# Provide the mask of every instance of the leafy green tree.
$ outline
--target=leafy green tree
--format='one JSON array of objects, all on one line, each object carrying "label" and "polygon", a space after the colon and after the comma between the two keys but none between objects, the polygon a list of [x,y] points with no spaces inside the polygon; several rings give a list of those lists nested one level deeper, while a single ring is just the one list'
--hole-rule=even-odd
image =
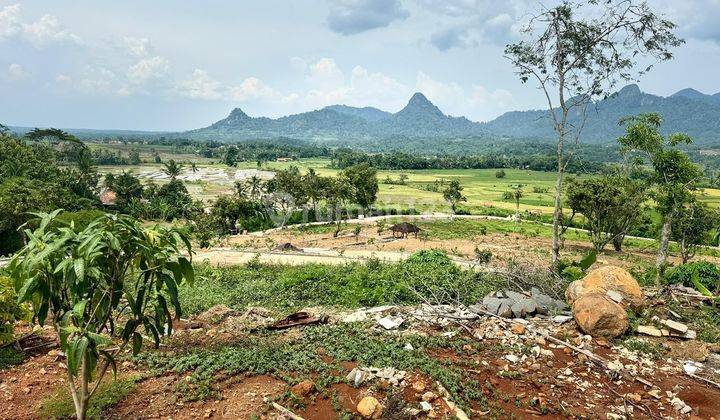
[{"label": "leafy green tree", "polygon": [[502,169],[495,171],[495,177],[499,179],[505,178],[506,176],[506,172]]},{"label": "leafy green tree", "polygon": [[333,235],[335,238],[339,235],[342,223],[348,215],[347,208],[354,202],[356,195],[355,187],[348,177],[342,175],[329,179],[326,191],[326,201],[333,214],[333,219],[337,225]]},{"label": "leafy green tree", "polygon": [[119,175],[109,174],[105,175],[105,185],[111,190],[116,193],[116,205],[120,211],[127,213],[130,202],[134,199],[141,199],[143,194],[144,188],[139,178],[128,172],[124,171]]},{"label": "leafy green tree", "polygon": [[665,270],[672,227],[675,219],[679,217],[685,205],[693,200],[693,191],[702,174],[698,167],[691,161],[687,154],[676,147],[681,144],[688,144],[693,141],[686,135],[679,133],[670,135],[666,138],[659,133],[659,129],[662,123],[662,118],[656,114],[649,113],[627,118],[620,122],[626,127],[626,134],[618,138],[623,154],[627,155],[633,152],[638,152],[652,164],[653,170],[651,181],[656,187],[655,198],[658,212],[662,215],[662,227],[659,247],[656,262],[657,276],[656,281],[659,285]]},{"label": "leafy green tree", "polygon": [[171,304],[178,318],[182,314],[177,289],[183,281],[193,282],[194,272],[191,263],[181,252],[191,253],[190,243],[180,232],[159,227],[145,228],[137,221],[128,217],[107,215],[80,231],[70,227],[55,229],[49,227],[58,211],[48,214],[38,214],[41,220],[35,232],[26,232],[31,241],[11,260],[9,268],[20,302],[32,302],[34,320],[40,324],[50,323],[58,333],[61,349],[67,356],[68,383],[78,419],[84,420],[89,402],[109,368],[116,370],[116,357],[130,344],[134,354],[140,353],[144,336],[137,330],[142,327],[146,335],[153,338],[155,346],[159,345],[161,336],[172,331]]},{"label": "leafy green tree", "polygon": [[[569,142],[574,148],[581,136],[588,106],[593,100],[607,96],[619,81],[634,80],[652,67],[645,64],[650,60],[659,61],[672,59],[670,48],[681,45],[683,41],[674,35],[675,24],[656,15],[645,1],[626,0],[616,2],[595,0],[582,2],[563,1],[560,5],[550,8],[543,8],[540,14],[531,19],[524,31],[524,39],[506,47],[505,54],[517,70],[521,82],[525,83],[532,79],[539,85],[547,101],[549,117],[557,134],[556,151],[556,177],[553,226],[552,263],[557,268],[560,253],[563,215],[562,196],[565,173],[570,161],[567,148]],[[642,70],[634,71],[640,61]]]},{"label": "leafy green tree", "polygon": [[174,180],[182,173],[183,167],[182,165],[177,163],[174,159],[170,159],[169,161],[164,164],[163,172],[170,177],[171,180]]},{"label": "leafy green tree", "polygon": [[281,228],[286,224],[288,219],[296,209],[305,205],[308,202],[307,191],[303,182],[303,178],[299,170],[296,166],[291,166],[290,168],[276,172],[274,178],[270,180],[266,183],[266,189],[268,194],[265,198],[266,203],[272,206],[280,217],[278,224]]},{"label": "leafy green tree", "polygon": [[595,250],[599,252],[603,250],[608,243],[612,242],[617,252],[621,249],[624,238],[628,231],[637,224],[642,214],[642,203],[647,200],[646,188],[645,184],[620,175],[607,175],[600,177],[596,177],[580,180],[571,180],[567,183],[566,194],[567,205],[571,208],[574,215],[578,213],[584,215],[585,227],[589,233]]},{"label": "leafy green tree", "polygon": [[461,193],[465,188],[461,186],[459,181],[455,179],[451,180],[443,191],[443,196],[444,200],[450,204],[453,214],[455,214],[457,210],[457,205],[459,202],[463,202],[467,200],[465,196]]},{"label": "leafy green tree", "polygon": [[678,215],[674,221],[672,228],[671,239],[678,243],[683,264],[687,263],[690,259],[694,257],[699,246],[712,244],[714,230],[720,223],[720,214],[717,210],[710,208],[707,204],[700,202],[694,197],[678,211]]},{"label": "leafy green tree", "polygon": [[84,143],[73,135],[59,129],[53,128],[43,129],[35,128],[26,134],[25,137],[30,140],[35,141],[48,140],[52,143],[57,143],[64,142],[73,143],[83,147],[85,147]]},{"label": "leafy green tree", "polygon": [[128,161],[130,165],[137,165],[141,164],[141,160],[139,151],[135,150],[131,150],[129,153],[128,157]]},{"label": "leafy green tree", "polygon": [[230,167],[235,167],[237,164],[238,159],[239,155],[239,151],[237,147],[235,146],[229,146],[227,149],[225,154],[223,160],[226,165]]},{"label": "leafy green tree", "polygon": [[158,217],[164,220],[171,220],[179,218],[189,218],[197,209],[184,183],[180,180],[175,179],[158,187],[156,184],[148,184],[145,188],[144,196],[148,198],[152,216],[157,218]]},{"label": "leafy green tree", "polygon": [[516,204],[516,216],[519,220],[520,209],[519,211],[521,197],[524,197],[524,192],[522,188],[524,186],[521,184],[519,184],[514,187],[512,192],[512,196]]},{"label": "leafy green tree", "polygon": [[377,199],[377,195],[379,188],[377,177],[377,170],[366,163],[362,163],[345,169],[341,175],[347,178],[353,186],[355,196],[354,201],[362,208],[364,212],[368,212]]}]

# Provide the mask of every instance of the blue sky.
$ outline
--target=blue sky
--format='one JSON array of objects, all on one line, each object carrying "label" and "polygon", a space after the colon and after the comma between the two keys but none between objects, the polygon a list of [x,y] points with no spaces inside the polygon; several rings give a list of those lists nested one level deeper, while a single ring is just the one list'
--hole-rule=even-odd
[{"label": "blue sky", "polygon": [[[341,103],[357,106],[373,106],[393,112],[399,110],[416,90],[424,93],[446,113],[481,121],[491,119],[506,111],[543,107],[542,96],[531,86],[521,85],[502,53],[504,45],[517,39],[520,23],[541,3],[530,0],[309,0],[180,1],[0,0],[0,122],[11,125],[158,130],[184,130],[206,125],[225,116],[235,106],[251,115],[275,117]],[[720,0],[650,0],[654,7],[679,25],[678,32],[688,43],[676,51],[676,60],[658,66],[639,83],[645,91],[665,96],[688,86],[710,94],[720,91],[717,73],[720,63]]]}]

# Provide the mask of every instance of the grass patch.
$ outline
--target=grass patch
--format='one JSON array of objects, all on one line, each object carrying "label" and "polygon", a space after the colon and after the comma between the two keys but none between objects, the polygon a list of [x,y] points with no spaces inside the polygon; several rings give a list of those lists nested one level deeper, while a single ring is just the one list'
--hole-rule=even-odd
[{"label": "grass patch", "polygon": [[24,354],[10,347],[6,347],[4,348],[0,348],[0,370],[1,370],[17,365],[21,364],[25,359]]},{"label": "grass patch", "polygon": [[[92,419],[101,419],[104,411],[110,408],[121,401],[134,389],[136,384],[140,378],[139,376],[131,376],[126,378],[122,378],[105,380],[100,386],[90,401],[87,413],[87,418]],[[75,414],[75,410],[72,397],[67,387],[63,386],[58,389],[57,392],[42,402],[38,408],[37,413],[40,418],[50,418],[57,419],[74,418]]]},{"label": "grass patch", "polygon": [[338,308],[352,308],[393,304],[420,304],[418,293],[428,297],[431,291],[434,295],[450,296],[460,292],[468,304],[475,303],[490,291],[500,287],[498,280],[487,273],[480,273],[462,269],[455,264],[442,252],[429,250],[419,252],[405,261],[395,262],[381,262],[373,259],[366,263],[353,262],[342,266],[317,264],[309,264],[300,266],[265,264],[253,262],[246,265],[216,268],[209,265],[197,266],[196,282],[193,286],[183,285],[180,289],[180,301],[185,313],[190,315],[199,313],[218,303],[240,310],[250,306],[261,306],[283,312],[310,306],[322,306]]}]

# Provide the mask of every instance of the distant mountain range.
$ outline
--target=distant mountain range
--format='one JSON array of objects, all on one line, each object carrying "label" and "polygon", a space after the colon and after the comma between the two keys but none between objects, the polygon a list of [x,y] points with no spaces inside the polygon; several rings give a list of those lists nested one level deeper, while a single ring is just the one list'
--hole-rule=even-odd
[{"label": "distant mountain range", "polygon": [[[510,137],[528,139],[551,139],[555,136],[548,112],[544,110],[516,111],[508,112],[489,122],[473,122],[464,117],[447,116],[421,93],[415,93],[403,109],[394,114],[371,107],[360,108],[343,105],[333,105],[317,110],[274,119],[263,117],[250,117],[237,107],[228,117],[217,122],[208,127],[175,134],[176,136],[231,141],[265,138],[287,137],[299,139],[319,141],[327,140],[360,142],[409,138],[446,139],[474,137],[485,138]],[[668,97],[663,97],[642,92],[637,85],[628,85],[610,97],[591,105],[588,110],[582,138],[584,142],[595,143],[613,142],[624,130],[617,123],[623,117],[644,112],[659,112],[665,120],[663,128],[664,133],[679,132],[689,133],[697,142],[720,140],[720,93],[707,95],[692,89],[684,89]],[[579,124],[580,113],[571,116],[571,123]]]},{"label": "distant mountain range", "polygon": [[370,107],[359,108],[342,105],[333,105],[318,110],[272,119],[264,117],[252,118],[238,108],[234,109],[228,117],[205,128],[185,132],[178,135],[197,138],[236,140],[283,137],[297,138],[311,140],[366,140],[402,136],[429,138],[441,138],[480,135],[484,133],[483,126],[464,117],[451,117],[444,114],[421,93],[415,93],[403,109],[394,114]]}]

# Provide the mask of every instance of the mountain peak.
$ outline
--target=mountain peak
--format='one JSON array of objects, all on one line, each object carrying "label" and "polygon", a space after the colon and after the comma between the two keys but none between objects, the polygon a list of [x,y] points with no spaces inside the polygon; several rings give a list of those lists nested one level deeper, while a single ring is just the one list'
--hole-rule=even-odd
[{"label": "mountain peak", "polygon": [[426,96],[419,92],[416,92],[410,99],[405,107],[395,115],[422,114],[431,115],[437,117],[443,117],[445,116],[440,109],[428,100]]},{"label": "mountain peak", "polygon": [[624,87],[618,91],[618,95],[636,95],[642,93],[642,92],[637,84],[631,84],[624,86]]},{"label": "mountain peak", "polygon": [[707,97],[705,96],[708,96],[697,90],[692,88],[685,88],[671,95],[671,97],[682,97],[692,99],[702,99]]},{"label": "mountain peak", "polygon": [[239,108],[234,108],[229,115],[228,118],[235,119],[249,119],[250,117]]}]

